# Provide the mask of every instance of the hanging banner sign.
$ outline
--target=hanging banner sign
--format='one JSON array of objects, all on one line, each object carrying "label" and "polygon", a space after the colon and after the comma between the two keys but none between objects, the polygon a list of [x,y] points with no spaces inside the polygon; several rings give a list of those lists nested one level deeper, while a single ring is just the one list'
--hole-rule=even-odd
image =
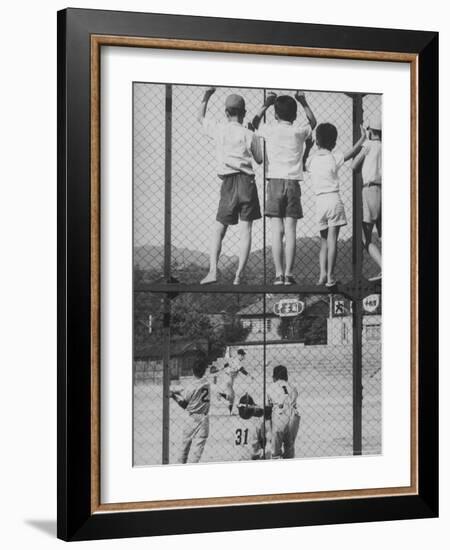
[{"label": "hanging banner sign", "polygon": [[274,304],[273,310],[275,314],[281,317],[293,317],[299,315],[304,311],[305,305],[302,301],[295,299],[283,299],[278,302]]},{"label": "hanging banner sign", "polygon": [[363,303],[363,307],[366,312],[370,313],[374,313],[379,308],[380,304],[380,295],[378,294],[373,294],[364,298]]},{"label": "hanging banner sign", "polygon": [[352,303],[349,299],[341,297],[333,297],[332,302],[333,307],[332,312],[334,317],[338,317],[351,315],[352,311]]}]

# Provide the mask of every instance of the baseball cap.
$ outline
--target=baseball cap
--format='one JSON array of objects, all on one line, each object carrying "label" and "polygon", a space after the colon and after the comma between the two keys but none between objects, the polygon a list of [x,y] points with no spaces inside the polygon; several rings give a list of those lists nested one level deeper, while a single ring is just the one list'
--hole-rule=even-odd
[{"label": "baseball cap", "polygon": [[371,129],[381,131],[382,127],[382,125],[381,116],[377,115],[373,115],[369,118],[369,122],[368,127]]},{"label": "baseball cap", "polygon": [[225,105],[225,109],[234,108],[244,111],[245,109],[245,101],[243,97],[237,94],[231,94],[226,98]]}]

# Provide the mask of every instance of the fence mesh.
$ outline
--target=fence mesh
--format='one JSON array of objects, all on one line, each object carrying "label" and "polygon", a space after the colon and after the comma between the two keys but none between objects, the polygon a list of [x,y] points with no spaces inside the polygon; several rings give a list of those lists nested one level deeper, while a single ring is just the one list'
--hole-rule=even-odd
[{"label": "fence mesh", "polygon": [[[237,413],[237,402],[247,392],[259,406],[267,405],[274,366],[281,364],[287,367],[290,384],[298,391],[298,408],[301,419],[295,446],[295,457],[345,456],[354,453],[353,426],[356,411],[353,390],[354,369],[351,296],[326,292],[270,293],[270,285],[275,275],[270,246],[270,225],[264,217],[253,224],[252,247],[243,285],[269,285],[265,291],[252,293],[241,289],[209,292],[207,287],[193,289],[208,271],[210,238],[219,199],[220,182],[215,171],[214,146],[204,134],[197,119],[204,88],[184,85],[171,85],[171,113],[167,123],[167,88],[164,84],[135,83],[133,91],[134,137],[134,408],[134,465],[145,465],[180,462],[180,450],[188,414],[171,398],[168,413],[164,415],[164,369],[171,389],[187,387],[192,381],[192,366],[199,357],[208,357],[207,378],[211,386],[209,432],[201,462],[251,459],[249,432],[260,431],[269,443],[261,450],[263,458],[270,458],[271,421],[260,419],[242,420]],[[362,453],[381,453],[381,311],[379,307],[369,314],[365,309],[362,340]],[[302,284],[314,286],[318,278],[320,241],[315,216],[315,200],[308,173],[301,185],[304,216],[297,225],[297,252],[293,275]],[[307,98],[318,122],[332,122],[338,129],[337,151],[345,152],[353,146],[352,98],[343,93],[310,91]],[[353,175],[349,162],[339,172],[341,198],[344,204],[348,223],[340,232],[336,276],[341,281],[354,286],[353,205]],[[270,91],[293,95],[293,91],[228,88],[219,88],[208,104],[207,117],[219,121],[224,120],[224,100],[229,93],[239,93],[245,98],[247,113],[244,125],[250,122]],[[231,284],[236,270],[239,245],[239,227],[230,227],[224,240],[219,265],[219,284]],[[225,364],[237,362],[237,349],[245,350],[245,374],[239,373],[233,381],[234,402],[230,412],[230,401],[221,396]],[[274,311],[283,299],[303,303],[301,316],[283,317]],[[363,98],[363,121],[381,111],[381,96],[367,95]],[[256,183],[262,207],[266,190],[264,163],[255,167]],[[171,165],[170,209],[165,198],[167,154]],[[174,294],[157,285],[167,280],[167,274],[181,285]],[[377,269],[366,256],[362,267],[365,278],[374,275]],[[165,422],[168,435],[168,454],[164,456],[163,434]],[[167,124],[171,129],[170,152],[166,148]],[[266,114],[267,123],[275,122],[272,107]],[[299,105],[298,121],[306,124],[306,117]],[[170,241],[164,225],[170,219]],[[170,338],[163,336],[166,326],[170,326]],[[163,263],[170,255],[170,269]],[[361,246],[359,229],[356,243]]]}]

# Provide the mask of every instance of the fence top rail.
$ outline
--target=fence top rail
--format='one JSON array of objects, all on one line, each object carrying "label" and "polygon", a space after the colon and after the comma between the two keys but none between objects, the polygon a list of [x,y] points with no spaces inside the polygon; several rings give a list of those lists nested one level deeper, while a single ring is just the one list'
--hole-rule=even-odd
[{"label": "fence top rail", "polygon": [[248,285],[214,284],[207,285],[195,284],[167,283],[145,283],[141,282],[134,285],[134,292],[177,293],[203,293],[264,294],[268,293],[273,294],[340,294],[352,297],[356,294],[356,291],[376,293],[381,292],[381,283],[373,283],[363,280],[358,286],[351,283],[339,283],[333,287],[302,284],[291,285],[287,286],[283,285]]}]

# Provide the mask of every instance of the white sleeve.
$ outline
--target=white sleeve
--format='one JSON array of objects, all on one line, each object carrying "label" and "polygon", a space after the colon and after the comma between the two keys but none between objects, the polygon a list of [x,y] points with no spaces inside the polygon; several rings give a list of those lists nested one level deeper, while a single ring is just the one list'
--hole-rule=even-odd
[{"label": "white sleeve", "polygon": [[263,157],[261,145],[261,140],[257,138],[259,137],[253,133],[252,132],[251,141],[251,146],[250,146],[253,157],[258,164],[262,164]]},{"label": "white sleeve", "polygon": [[217,134],[217,129],[218,123],[213,120],[204,117],[202,121],[202,127],[205,134],[206,135],[211,138],[215,138]]},{"label": "white sleeve", "polygon": [[193,394],[194,388],[191,386],[189,386],[183,389],[182,388],[181,395],[182,399],[188,402],[191,400]]},{"label": "white sleeve", "polygon": [[297,133],[304,141],[312,136],[312,129],[310,124],[306,124],[308,125],[296,127]]},{"label": "white sleeve", "polygon": [[267,139],[267,138],[271,131],[271,125],[262,122],[256,131],[256,136],[261,137],[259,138]]},{"label": "white sleeve", "polygon": [[333,154],[336,164],[336,168],[337,170],[341,168],[343,165],[345,161],[344,160],[344,154],[341,152],[334,152]]},{"label": "white sleeve", "polygon": [[366,139],[367,140],[363,143],[361,151],[365,157],[366,156],[367,156],[371,148],[371,144],[370,140]]}]

